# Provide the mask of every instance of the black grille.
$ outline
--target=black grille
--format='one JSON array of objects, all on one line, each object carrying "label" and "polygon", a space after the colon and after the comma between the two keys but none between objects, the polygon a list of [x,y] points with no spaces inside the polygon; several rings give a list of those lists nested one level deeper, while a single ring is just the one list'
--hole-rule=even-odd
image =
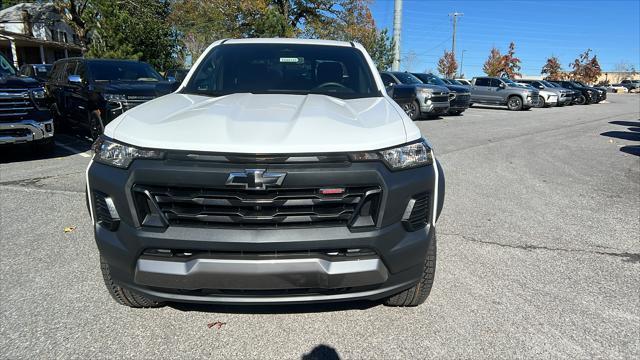
[{"label": "black grille", "polygon": [[[138,185],[133,188],[136,199],[140,223],[143,225],[155,215],[159,215],[168,225],[185,226],[247,227],[326,226],[347,225],[353,223],[357,226],[374,226],[376,220],[380,190],[378,186],[344,187],[344,193],[336,195],[321,195],[320,188],[270,189],[258,191],[218,188],[156,187]],[[161,214],[154,214],[155,210]]]},{"label": "black grille", "polygon": [[93,204],[97,223],[102,226],[112,231],[116,230],[119,224],[119,219],[115,219],[112,217],[107,204],[107,195],[99,191],[93,191],[94,204]]},{"label": "black grille", "polygon": [[434,96],[431,98],[432,102],[438,103],[439,102],[449,102],[449,96],[447,95],[436,95],[438,96]]},{"label": "black grille", "polygon": [[412,210],[410,215],[408,219],[404,221],[405,227],[410,231],[414,231],[422,228],[426,225],[428,221],[429,211],[429,197],[428,193],[422,193],[415,196],[414,197],[415,202]]},{"label": "black grille", "polygon": [[20,128],[16,129],[8,129],[0,130],[0,136],[21,137],[27,137],[32,135],[32,134],[31,130],[23,128]]},{"label": "black grille", "polygon": [[450,103],[451,106],[468,106],[470,99],[470,95],[468,94],[457,94],[457,95]]},{"label": "black grille", "polygon": [[26,115],[34,109],[33,105],[29,96],[29,93],[27,89],[2,89],[2,95],[0,95],[0,121],[5,120],[9,120],[10,117],[18,117]]}]

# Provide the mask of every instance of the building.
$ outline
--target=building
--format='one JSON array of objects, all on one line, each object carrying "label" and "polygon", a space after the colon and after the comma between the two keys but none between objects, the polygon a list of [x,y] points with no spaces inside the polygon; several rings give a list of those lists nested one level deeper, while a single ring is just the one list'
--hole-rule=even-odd
[{"label": "building", "polygon": [[623,80],[629,79],[630,80],[640,80],[640,73],[636,71],[602,71],[601,75],[597,79],[596,83],[618,84]]},{"label": "building", "polygon": [[60,13],[53,3],[21,3],[0,11],[0,52],[17,67],[24,64],[39,63],[51,63],[62,58],[77,56],[81,56],[82,50],[75,32],[62,18]]}]

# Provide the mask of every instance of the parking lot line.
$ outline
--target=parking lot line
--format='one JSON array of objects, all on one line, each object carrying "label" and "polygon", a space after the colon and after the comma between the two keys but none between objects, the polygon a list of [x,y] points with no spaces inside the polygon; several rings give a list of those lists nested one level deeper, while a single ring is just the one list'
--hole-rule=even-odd
[{"label": "parking lot line", "polygon": [[65,145],[59,142],[56,142],[56,145],[68,151],[74,153],[78,153],[76,154],[86,158],[90,158],[91,156],[92,155],[88,154],[88,151],[82,151],[80,150],[67,145]]}]

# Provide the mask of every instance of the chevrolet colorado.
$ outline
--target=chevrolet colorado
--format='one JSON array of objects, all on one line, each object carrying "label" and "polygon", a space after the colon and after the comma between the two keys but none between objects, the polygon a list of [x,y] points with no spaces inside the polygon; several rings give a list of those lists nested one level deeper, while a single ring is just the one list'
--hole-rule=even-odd
[{"label": "chevrolet colorado", "polygon": [[357,299],[382,300],[390,306],[415,306],[425,302],[434,281],[436,254],[436,223],[444,201],[444,175],[432,149],[413,122],[389,96],[371,58],[359,43],[292,39],[243,39],[215,41],[199,58],[176,92],[141,104],[112,120],[94,145],[94,154],[87,171],[87,197],[105,285],[117,303],[133,307],[157,307],[168,301],[249,304],[325,302]]}]

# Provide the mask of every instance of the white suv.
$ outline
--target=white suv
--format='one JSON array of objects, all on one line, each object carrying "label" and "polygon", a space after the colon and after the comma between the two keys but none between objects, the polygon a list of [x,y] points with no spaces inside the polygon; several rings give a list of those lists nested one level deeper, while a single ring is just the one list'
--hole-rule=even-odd
[{"label": "white suv", "polygon": [[444,176],[430,146],[399,106],[387,94],[372,60],[361,45],[347,42],[289,39],[246,39],[216,41],[200,57],[176,92],[132,108],[106,126],[104,134],[94,145],[94,156],[87,170],[87,194],[105,282],[116,302],[133,307],[154,307],[167,301],[225,303],[290,303],[360,299],[384,299],[387,305],[414,306],[426,301],[434,279],[436,252],[435,224],[444,200]]}]

